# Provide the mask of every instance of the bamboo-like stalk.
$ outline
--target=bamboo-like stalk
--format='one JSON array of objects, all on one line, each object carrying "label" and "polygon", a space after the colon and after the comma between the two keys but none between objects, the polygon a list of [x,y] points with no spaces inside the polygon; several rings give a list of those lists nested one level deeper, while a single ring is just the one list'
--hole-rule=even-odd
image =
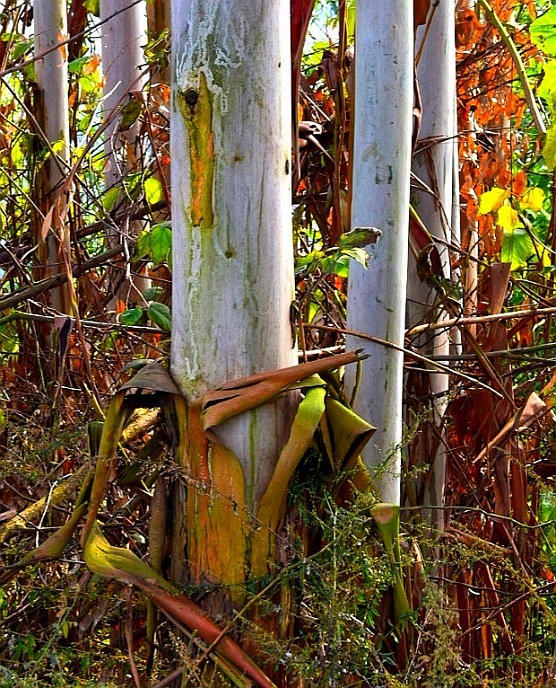
[{"label": "bamboo-like stalk", "polygon": [[[353,260],[351,267],[348,294],[348,330],[371,334],[400,346],[403,342],[407,272],[409,201],[413,100],[413,3],[409,0],[387,3],[380,0],[361,0],[357,2],[355,80],[354,139],[351,223],[353,227],[377,227],[383,231],[382,239],[368,249],[372,257],[368,271]],[[364,453],[365,462],[375,469],[381,464],[386,464],[379,477],[377,486],[384,501],[398,503],[400,496],[403,360],[401,351],[348,337],[347,348],[363,347],[369,358],[363,365],[363,373],[354,409],[378,429]]]},{"label": "bamboo-like stalk", "polygon": [[[417,75],[421,96],[422,117],[419,136],[431,144],[423,149],[418,146],[414,158],[413,173],[430,188],[433,193],[426,193],[418,186],[412,194],[412,204],[431,236],[440,238],[442,243],[435,243],[443,273],[432,277],[437,280],[451,280],[450,256],[447,248],[452,242],[452,205],[458,191],[454,187],[454,161],[457,157],[455,45],[455,2],[446,0],[430,9],[426,31],[417,33],[417,43],[422,40]],[[434,427],[423,428],[417,441],[413,444],[414,460],[417,464],[430,466],[424,498],[424,505],[441,506],[443,502],[446,457],[445,442],[436,440],[443,434],[443,417],[447,402],[449,375],[436,372],[428,378],[434,400]],[[420,255],[411,255],[408,279],[408,323],[419,323],[429,316],[438,298],[437,288],[429,281],[423,281],[419,271]],[[431,335],[411,343],[426,355],[439,356],[448,355],[450,347],[449,328],[436,329]],[[443,511],[425,511],[429,520],[434,519],[437,527],[443,529]],[[442,303],[435,314],[439,321],[446,320],[452,313]]]}]

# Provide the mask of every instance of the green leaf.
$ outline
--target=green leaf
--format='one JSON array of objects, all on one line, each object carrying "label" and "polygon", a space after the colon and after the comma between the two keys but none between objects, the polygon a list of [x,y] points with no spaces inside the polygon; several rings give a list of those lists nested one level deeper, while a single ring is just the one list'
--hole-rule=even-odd
[{"label": "green leaf", "polygon": [[120,322],[124,325],[134,325],[139,322],[143,314],[143,309],[139,307],[135,307],[125,311],[121,313],[120,318]]},{"label": "green leaf", "polygon": [[322,263],[322,271],[329,274],[335,274],[341,277],[347,278],[349,275],[350,257],[346,254],[335,254],[324,259]]},{"label": "green leaf", "polygon": [[120,131],[126,131],[130,129],[133,124],[137,121],[142,111],[142,104],[137,98],[133,97],[122,109],[120,123],[119,127]]},{"label": "green leaf", "polygon": [[339,240],[338,247],[341,249],[360,248],[364,248],[369,245],[377,242],[377,235],[380,236],[380,233],[375,228],[365,227],[358,227],[342,235]]},{"label": "green leaf", "polygon": [[549,107],[553,110],[554,108],[554,103],[556,92],[556,60],[552,59],[543,65],[543,78],[537,90],[538,94],[541,98],[545,99]]},{"label": "green leaf", "polygon": [[105,192],[103,199],[103,207],[107,212],[111,212],[114,208],[120,196],[121,190],[119,187],[112,187]]},{"label": "green leaf", "polygon": [[304,256],[298,257],[296,261],[295,271],[295,275],[303,273],[306,269],[309,274],[314,272],[321,264],[321,262],[325,255],[323,251],[315,250]]},{"label": "green leaf", "polygon": [[151,229],[150,234],[150,253],[152,260],[155,265],[168,261],[171,254],[172,244],[172,234],[169,223],[165,222],[154,225]]},{"label": "green leaf", "polygon": [[[260,501],[257,513],[258,522],[264,527],[275,531],[284,512],[289,484],[299,463],[313,440],[314,436],[325,410],[326,388],[321,379],[317,376],[316,380],[322,384],[306,390],[304,397],[298,407],[290,432],[289,438],[281,453],[269,483]],[[260,565],[265,566],[269,553],[267,549],[269,541],[263,531],[261,540],[255,539],[255,545],[257,556],[253,560]],[[258,552],[257,544],[261,548]]]},{"label": "green leaf", "polygon": [[165,304],[154,302],[147,308],[147,314],[150,320],[161,328],[169,332],[171,331],[171,311]]},{"label": "green leaf", "polygon": [[137,240],[135,249],[135,253],[138,258],[149,257],[151,256],[151,234],[150,230],[143,230],[139,235]]},{"label": "green leaf", "polygon": [[348,38],[349,43],[353,43],[355,35],[355,28],[356,6],[355,0],[349,0],[346,4],[346,23]]},{"label": "green leaf", "polygon": [[151,205],[153,205],[164,199],[163,198],[163,190],[161,182],[157,178],[153,177],[148,177],[144,183],[145,195],[147,202]]},{"label": "green leaf", "polygon": [[554,6],[531,23],[530,28],[531,41],[547,55],[556,55],[556,6]]},{"label": "green leaf", "polygon": [[528,260],[535,252],[533,241],[525,229],[521,228],[517,228],[512,232],[504,232],[501,253],[501,261],[511,263],[511,270],[517,270],[526,266]]},{"label": "green leaf", "polygon": [[100,18],[100,0],[84,0],[83,4],[85,8],[95,16]]},{"label": "green leaf", "polygon": [[21,37],[20,41],[16,42],[12,49],[12,53],[11,57],[15,62],[25,55],[31,46],[31,42],[25,37]]},{"label": "green leaf", "polygon": [[161,295],[164,291],[162,287],[158,286],[151,286],[143,291],[143,295],[146,301],[154,301],[158,300]]},{"label": "green leaf", "polygon": [[365,249],[356,247],[351,249],[346,250],[342,250],[342,253],[348,256],[352,259],[359,263],[366,268],[368,267],[369,255]]},{"label": "green leaf", "polygon": [[73,60],[68,63],[68,69],[69,73],[77,74],[82,73],[84,66],[89,63],[91,59],[91,55],[87,55],[80,57]]}]

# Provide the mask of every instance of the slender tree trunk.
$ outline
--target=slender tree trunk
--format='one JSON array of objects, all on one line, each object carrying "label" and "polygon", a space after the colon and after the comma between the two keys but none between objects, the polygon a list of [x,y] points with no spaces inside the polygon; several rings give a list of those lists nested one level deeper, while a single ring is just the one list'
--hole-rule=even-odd
[{"label": "slender tree trunk", "polygon": [[[296,355],[289,322],[289,310],[293,295],[293,266],[290,199],[290,112],[289,3],[285,0],[216,0],[208,4],[202,0],[180,1],[173,3],[173,99],[171,139],[173,220],[173,328],[171,362],[172,373],[191,406],[208,389],[235,378],[295,364]],[[193,578],[213,580],[245,575],[246,561],[226,561],[223,546],[212,557],[204,555],[238,521],[237,527],[245,540],[247,515],[252,513],[270,477],[279,452],[289,433],[293,403],[288,397],[228,422],[218,430],[220,440],[231,452],[224,453],[189,444],[184,466],[192,477],[187,502],[192,505],[201,480],[214,488],[220,466],[229,461],[223,489],[240,504],[239,509],[224,516],[208,504],[206,513],[207,525],[201,533],[201,497],[184,527],[203,564],[193,563]],[[206,450],[204,472],[194,459]],[[189,427],[195,434],[196,421],[190,415]]]},{"label": "slender tree trunk", "polygon": [[[108,190],[116,185],[122,185],[122,180],[134,167],[141,152],[135,148],[140,139],[138,122],[121,127],[121,110],[135,98],[134,92],[140,92],[146,83],[147,76],[142,49],[147,39],[146,10],[144,2],[133,2],[129,0],[101,0],[100,7],[102,26],[102,57],[105,80],[104,115],[107,126],[105,136],[106,167],[105,172],[105,185]],[[111,276],[113,291],[108,310],[124,308],[130,298],[137,302],[138,291],[147,286],[143,280],[124,277],[123,268],[116,268]],[[108,239],[111,246],[116,245],[137,236],[142,228],[141,222],[134,221],[127,226],[110,229]]]},{"label": "slender tree trunk", "polygon": [[[352,226],[375,226],[383,231],[383,236],[375,246],[369,248],[372,259],[367,271],[354,262],[351,267],[348,295],[348,328],[384,339],[398,346],[403,345],[407,268],[409,209],[409,178],[411,155],[413,88],[413,33],[411,0],[399,0],[391,3],[378,0],[357,0],[356,35]],[[378,428],[364,453],[365,462],[373,468],[381,497],[384,501],[399,503],[400,487],[402,418],[403,355],[400,351],[354,337],[348,337],[348,348],[363,348],[370,357],[363,363],[363,373],[355,405],[356,412]],[[376,468],[385,463],[383,471]]]},{"label": "slender tree trunk", "polygon": [[[449,308],[453,295],[448,293],[451,274],[449,251],[446,245],[452,242],[453,205],[456,191],[454,187],[454,158],[457,154],[457,144],[455,111],[456,89],[455,58],[455,7],[453,1],[443,1],[430,9],[427,35],[423,38],[424,26],[418,31],[417,48],[424,43],[417,69],[422,105],[422,117],[420,135],[414,165],[414,173],[431,189],[432,193],[423,191],[417,186],[412,195],[412,202],[417,213],[435,240],[442,268],[442,275],[429,275],[429,281],[421,281],[415,258],[423,260],[426,256],[411,256],[408,287],[408,325],[412,326],[427,319],[437,320],[455,315]],[[426,454],[421,460],[431,465],[424,496],[424,504],[440,508],[443,504],[445,469],[445,443],[442,438],[443,415],[446,407],[449,375],[432,370],[429,376],[430,388],[433,398],[434,429],[430,427],[420,433],[419,442]],[[448,355],[450,347],[448,332],[437,329],[433,335],[424,335],[420,343],[424,355]],[[436,509],[428,514],[436,524],[443,527],[442,509]],[[446,289],[445,297],[432,285],[430,279],[438,279],[441,289]]]},{"label": "slender tree trunk", "polygon": [[[65,272],[64,261],[69,261],[70,243],[66,219],[67,191],[61,187],[67,175],[69,160],[69,125],[67,47],[63,46],[37,61],[36,71],[42,102],[38,119],[47,140],[42,143],[51,147],[44,168],[41,205],[47,215],[50,210],[50,222],[42,224],[39,241],[41,262],[47,265],[47,276]],[[34,6],[35,53],[39,55],[67,38],[67,24],[66,3],[62,0],[43,0]],[[71,313],[71,301],[70,292],[67,285],[61,285],[50,292],[50,306],[61,313]]]}]

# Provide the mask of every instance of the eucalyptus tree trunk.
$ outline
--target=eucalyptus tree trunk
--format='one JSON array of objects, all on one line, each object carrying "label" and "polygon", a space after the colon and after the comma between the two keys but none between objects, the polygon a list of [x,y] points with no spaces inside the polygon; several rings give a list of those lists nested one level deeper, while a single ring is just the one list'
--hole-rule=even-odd
[{"label": "eucalyptus tree trunk", "polygon": [[[398,347],[403,345],[407,272],[409,200],[413,97],[413,44],[412,1],[358,0],[356,22],[355,91],[352,214],[352,227],[376,226],[384,233],[376,245],[367,248],[372,257],[368,271],[354,262],[351,267],[348,294],[348,329],[384,339]],[[362,348],[370,356],[364,363],[355,406],[357,413],[376,426],[377,430],[364,452],[364,460],[372,468],[382,500],[399,504],[402,430],[403,353],[396,349],[350,335],[347,348]]]},{"label": "eucalyptus tree trunk", "polygon": [[[138,119],[129,124],[122,119],[135,109],[140,110],[141,92],[147,79],[143,49],[147,39],[146,7],[144,2],[135,2],[131,0],[100,0],[102,58],[103,71],[105,79],[103,104],[105,124],[105,151],[106,155],[105,184],[106,190],[118,185],[125,185],[125,177],[134,168],[136,160],[140,160],[141,152],[136,147],[141,142]],[[141,278],[134,280],[125,276],[119,268],[111,276],[113,291],[109,309],[122,309],[130,297],[136,301],[137,292],[146,286]],[[137,236],[142,228],[141,222],[131,221],[129,225],[109,228],[108,241],[112,247]]]},{"label": "eucalyptus tree trunk", "polygon": [[[66,218],[68,191],[63,185],[69,166],[69,122],[67,46],[63,45],[36,61],[36,75],[42,101],[38,119],[47,140],[42,143],[50,148],[44,167],[44,174],[41,180],[42,208],[47,216],[50,210],[50,222],[43,223],[39,243],[39,255],[42,263],[47,265],[47,273],[51,275],[66,271],[65,261],[69,263],[70,241]],[[66,4],[64,0],[42,0],[34,5],[35,53],[38,57],[57,44],[67,39],[67,21]],[[50,306],[61,313],[71,314],[72,301],[68,285],[64,284],[51,291]]]},{"label": "eucalyptus tree trunk", "polygon": [[[171,370],[190,407],[207,390],[235,378],[295,364],[297,358],[288,317],[293,294],[293,266],[290,199],[290,111],[289,4],[287,0],[213,0],[175,0],[172,13],[172,73],[173,97],[171,137],[173,221],[173,322]],[[294,402],[287,398],[250,412],[219,427],[218,440],[204,457],[206,473],[191,476],[188,504],[194,503],[200,480],[205,487],[211,481],[216,496],[215,480],[227,460],[222,489],[237,503],[235,515],[231,510],[224,516],[208,504],[206,527],[198,527],[204,516],[194,509],[187,524],[187,547],[196,546],[192,578],[238,582],[245,576],[247,547],[240,543],[248,528],[246,524],[270,478],[279,452],[290,430]],[[190,476],[196,450],[189,445],[187,460]],[[226,540],[239,543],[228,560]],[[227,447],[226,459],[215,455],[219,445]]]},{"label": "eucalyptus tree trunk", "polygon": [[[417,36],[416,47],[421,56],[417,66],[417,74],[421,93],[422,115],[420,134],[413,168],[416,176],[426,184],[431,191],[425,191],[417,184],[412,196],[412,203],[418,215],[432,236],[440,258],[441,274],[428,273],[423,265],[432,246],[424,247],[418,255],[411,254],[408,289],[408,323],[410,327],[424,321],[436,321],[453,316],[453,294],[449,293],[451,273],[448,245],[452,243],[453,237],[454,206],[457,202],[457,184],[454,173],[454,166],[457,156],[455,45],[455,2],[447,0],[431,7],[426,31],[422,26]],[[446,409],[449,375],[431,369],[429,377],[433,406],[434,428],[429,426],[419,433],[418,443],[423,454],[422,460],[431,465],[423,500],[425,505],[435,507],[428,517],[439,526],[443,527],[443,502],[446,458],[443,437],[443,416]],[[429,335],[424,334],[417,343],[424,355],[447,355],[450,350],[450,341],[447,330],[436,330]]]}]

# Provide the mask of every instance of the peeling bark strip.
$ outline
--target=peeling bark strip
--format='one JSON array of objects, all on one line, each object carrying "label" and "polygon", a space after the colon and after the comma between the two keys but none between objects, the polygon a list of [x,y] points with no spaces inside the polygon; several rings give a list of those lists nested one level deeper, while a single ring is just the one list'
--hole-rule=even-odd
[{"label": "peeling bark strip", "polygon": [[184,119],[189,135],[189,147],[191,170],[191,184],[192,190],[190,211],[192,226],[208,230],[214,223],[213,204],[214,157],[214,137],[212,129],[212,99],[205,76],[201,71],[198,91],[190,87],[185,91],[179,91],[177,100],[180,111]]}]

